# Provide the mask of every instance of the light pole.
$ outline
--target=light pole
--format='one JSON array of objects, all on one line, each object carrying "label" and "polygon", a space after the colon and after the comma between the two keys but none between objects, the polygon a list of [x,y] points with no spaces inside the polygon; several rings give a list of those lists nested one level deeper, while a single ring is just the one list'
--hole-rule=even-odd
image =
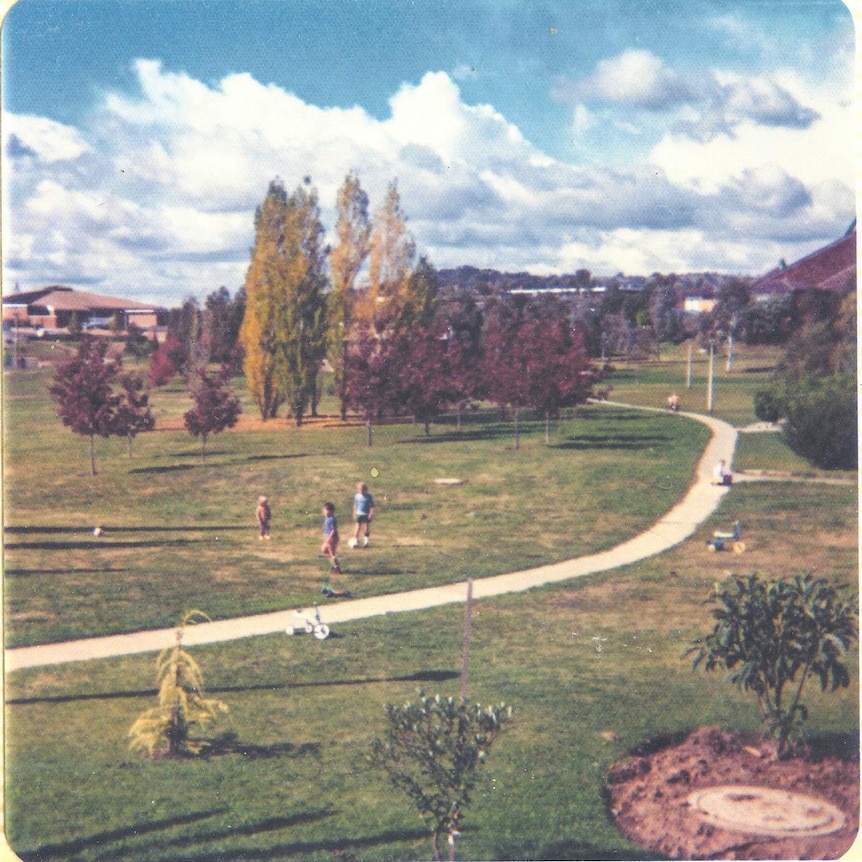
[{"label": "light pole", "polygon": [[707,409],[709,413],[713,413],[714,403],[714,362],[715,342],[711,338],[709,345],[709,369],[708,378],[707,401]]}]

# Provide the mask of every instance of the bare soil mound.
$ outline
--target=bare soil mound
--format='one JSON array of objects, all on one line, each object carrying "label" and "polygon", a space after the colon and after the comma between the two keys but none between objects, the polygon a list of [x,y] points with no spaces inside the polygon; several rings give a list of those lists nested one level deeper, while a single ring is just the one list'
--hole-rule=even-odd
[{"label": "bare soil mound", "polygon": [[[841,857],[853,843],[859,827],[859,744],[848,735],[821,740],[797,756],[780,761],[773,758],[771,749],[760,737],[748,737],[714,728],[700,728],[691,733],[650,741],[610,769],[606,788],[610,812],[621,831],[631,840],[668,857],[686,859],[832,859]],[[697,802],[707,788],[717,788],[739,801],[736,825],[717,825],[715,819],[699,809]],[[774,813],[775,829],[765,828],[763,798],[757,800],[759,787],[767,801],[786,791],[789,804]],[[828,834],[810,835],[804,821],[821,823],[830,806],[841,811]]]}]

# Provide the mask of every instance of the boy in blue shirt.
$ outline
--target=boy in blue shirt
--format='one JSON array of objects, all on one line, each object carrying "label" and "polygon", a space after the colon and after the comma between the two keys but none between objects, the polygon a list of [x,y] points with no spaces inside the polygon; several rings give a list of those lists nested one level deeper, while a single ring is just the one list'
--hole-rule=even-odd
[{"label": "boy in blue shirt", "polygon": [[364,536],[363,547],[368,548],[370,541],[370,524],[373,516],[374,506],[373,498],[369,491],[366,483],[360,482],[357,488],[357,492],[354,497],[354,516],[356,523],[354,538],[351,547],[358,547],[360,533],[364,526]]}]

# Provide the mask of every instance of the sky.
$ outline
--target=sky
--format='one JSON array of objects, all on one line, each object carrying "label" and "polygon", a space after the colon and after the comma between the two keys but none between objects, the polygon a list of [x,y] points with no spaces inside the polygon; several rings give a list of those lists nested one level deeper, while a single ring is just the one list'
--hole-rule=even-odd
[{"label": "sky", "polygon": [[840,0],[213,0],[20,0],[8,10],[0,32],[3,294],[55,284],[171,306],[225,287],[233,294],[243,284],[254,236],[254,213],[276,176],[290,191],[310,176],[318,192],[327,235],[333,237],[336,193],[349,171],[357,173],[374,212],[395,180],[416,246],[438,269],[464,265],[541,274],[571,273],[586,267],[596,276],[708,271],[752,276],[803,256],[842,236],[855,217],[857,120],[853,15]]}]

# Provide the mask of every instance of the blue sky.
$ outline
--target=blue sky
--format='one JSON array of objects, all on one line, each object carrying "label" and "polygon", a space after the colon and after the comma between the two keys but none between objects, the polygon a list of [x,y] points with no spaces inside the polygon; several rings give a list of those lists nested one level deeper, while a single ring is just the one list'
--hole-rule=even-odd
[{"label": "blue sky", "polygon": [[242,284],[253,234],[253,214],[273,176],[292,188],[310,174],[318,188],[326,226],[332,229],[335,194],[348,170],[356,170],[375,207],[394,178],[419,249],[439,268],[463,264],[545,274],[587,268],[599,275],[709,270],[755,275],[840,237],[855,215],[854,18],[839,0],[725,0],[721,2],[533,0],[230,0],[20,0],[8,13],[2,28],[3,292],[58,283],[172,304],[190,294],[202,298],[223,284],[233,292]]}]

